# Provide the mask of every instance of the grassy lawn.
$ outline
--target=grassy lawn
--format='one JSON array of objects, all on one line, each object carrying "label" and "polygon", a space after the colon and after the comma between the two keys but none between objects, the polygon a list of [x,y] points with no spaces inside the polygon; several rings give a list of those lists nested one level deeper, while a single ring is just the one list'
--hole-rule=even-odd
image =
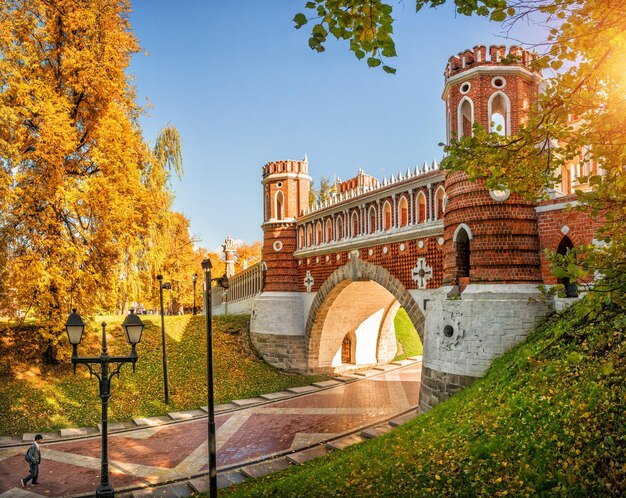
[{"label": "grassy lawn", "polygon": [[[17,435],[27,432],[44,432],[70,427],[95,426],[100,420],[100,402],[97,379],[90,379],[87,367],[79,365],[74,376],[69,359],[72,350],[66,340],[62,341],[61,364],[54,366],[44,366],[33,352],[38,350],[33,326],[29,324],[18,330],[5,330],[0,337],[0,435]],[[113,379],[109,411],[109,421],[124,421],[136,417],[161,415],[169,412],[206,406],[206,356],[205,323],[203,316],[165,316],[170,405],[163,404],[163,385],[160,316],[141,316],[146,325],[141,342],[137,348],[139,358],[134,375],[129,364],[122,368],[120,377]],[[215,402],[222,403],[307,384],[327,377],[298,375],[282,373],[259,359],[250,351],[242,333],[249,325],[249,315],[214,316],[214,362]],[[99,322],[107,321],[109,354],[129,354],[130,348],[126,342],[120,325],[123,316],[99,317],[89,322],[79,350],[79,355],[99,355],[101,338]]]},{"label": "grassy lawn", "polygon": [[591,321],[583,303],[579,303],[560,316],[553,317],[535,331],[527,341],[497,360],[484,378],[426,414],[384,436],[273,475],[222,491],[221,496],[405,496],[626,496],[626,316],[606,309]]},{"label": "grassy lawn", "polygon": [[395,360],[401,360],[410,357],[422,354],[422,345],[417,332],[404,308],[400,308],[397,313],[394,319],[394,325],[396,334],[396,338],[398,346],[398,352]]}]

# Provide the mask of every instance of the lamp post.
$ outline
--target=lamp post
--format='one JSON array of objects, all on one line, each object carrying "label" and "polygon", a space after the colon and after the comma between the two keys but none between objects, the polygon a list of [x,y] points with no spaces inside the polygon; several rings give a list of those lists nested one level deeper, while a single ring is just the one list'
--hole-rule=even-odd
[{"label": "lamp post", "polygon": [[162,275],[157,275],[157,279],[159,283],[160,297],[160,311],[161,317],[162,339],[162,361],[163,367],[164,389],[164,400],[165,404],[169,404],[168,376],[167,371],[167,363],[166,348],[165,331],[164,314],[163,293],[163,289],[171,290],[171,286],[170,282],[162,283],[163,277]]},{"label": "lamp post", "polygon": [[204,278],[205,291],[204,302],[204,307],[206,315],[207,372],[208,400],[208,452],[209,482],[210,498],[217,498],[217,480],[216,447],[214,406],[213,377],[212,336],[212,307],[211,284],[212,280],[217,280],[219,285],[223,288],[228,288],[228,279],[226,275],[222,277],[214,279],[211,278],[211,271],[212,265],[210,259],[202,260],[202,267],[205,273]]},{"label": "lamp post", "polygon": [[[111,498],[115,497],[115,492],[109,481],[108,456],[108,402],[110,395],[111,381],[113,377],[119,374],[121,368],[124,363],[132,363],[134,371],[138,356],[136,352],[136,346],[140,341],[144,326],[140,318],[134,314],[134,310],[127,316],[122,324],[126,338],[132,347],[130,355],[126,356],[109,356],[107,348],[106,335],[106,322],[102,322],[102,349],[99,357],[84,357],[78,356],[77,348],[82,339],[85,326],[83,320],[74,308],[65,325],[69,341],[73,348],[71,360],[75,372],[77,364],[85,364],[89,370],[99,381],[99,395],[101,399],[102,409],[101,421],[102,425],[101,470],[100,483],[96,491],[96,498]],[[94,365],[100,365],[99,371],[94,369]]]},{"label": "lamp post", "polygon": [[193,288],[193,315],[197,315],[196,298],[196,289],[197,277],[198,277],[197,273],[192,274]]}]

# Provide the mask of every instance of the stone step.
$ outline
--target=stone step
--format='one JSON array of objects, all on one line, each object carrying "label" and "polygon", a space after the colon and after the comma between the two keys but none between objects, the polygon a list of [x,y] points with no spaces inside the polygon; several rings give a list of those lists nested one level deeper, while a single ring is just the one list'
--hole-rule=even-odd
[{"label": "stone step", "polygon": [[326,443],[326,447],[331,450],[340,450],[352,445],[365,441],[365,438],[358,434],[353,434],[348,436]]},{"label": "stone step", "polygon": [[253,405],[266,401],[265,399],[260,397],[255,397],[257,398],[252,398],[236,400],[233,400],[232,403],[233,404],[239,407],[244,407]]},{"label": "stone step", "polygon": [[293,393],[286,391],[282,391],[280,392],[270,393],[262,395],[260,396],[263,398],[270,401],[281,399],[292,396],[294,394]]},{"label": "stone step", "polygon": [[136,425],[140,427],[147,427],[160,425],[171,421],[170,417],[162,416],[157,417],[135,418],[134,417],[133,421]]},{"label": "stone step", "polygon": [[393,365],[400,366],[404,366],[415,363],[415,360],[405,359],[403,360],[394,361],[390,364]]},{"label": "stone step", "polygon": [[91,428],[69,428],[60,430],[60,434],[62,438],[76,437],[89,435],[98,434],[100,429],[93,427]]},{"label": "stone step", "polygon": [[334,379],[342,383],[349,382],[353,381],[358,378],[358,377],[351,375],[346,375],[342,376],[334,377]]},{"label": "stone step", "polygon": [[313,459],[324,456],[328,455],[331,451],[324,445],[320,445],[315,447],[288,455],[286,457],[289,461],[296,464],[300,464]]},{"label": "stone step", "polygon": [[136,490],[131,493],[132,498],[158,497],[159,498],[179,498],[193,496],[194,490],[187,482],[182,482],[169,485],[152,488],[145,488],[140,490]]},{"label": "stone step", "polygon": [[417,410],[410,412],[390,420],[388,422],[391,426],[396,427],[400,426],[409,421],[412,420],[418,416]]},{"label": "stone step", "polygon": [[391,365],[387,364],[388,365],[382,365],[374,367],[373,370],[377,371],[382,372],[388,371],[397,368],[395,365]]},{"label": "stone step", "polygon": [[287,391],[297,394],[300,394],[313,392],[319,390],[319,388],[315,386],[311,385],[307,385],[309,386],[303,386],[288,388]]},{"label": "stone step", "polygon": [[341,384],[341,381],[333,379],[332,379],[324,381],[316,382],[311,385],[319,387],[323,388],[328,387],[329,387]]},{"label": "stone step", "polygon": [[173,420],[187,420],[204,416],[205,412],[199,409],[197,410],[191,410],[179,412],[171,412],[167,415]]},{"label": "stone step", "polygon": [[[235,470],[225,473],[219,473],[217,476],[217,485],[218,489],[224,488],[232,485],[239,484],[247,480],[247,477],[237,470]],[[207,481],[207,487],[206,491],[208,492],[208,478]]]},{"label": "stone step", "polygon": [[354,375],[362,378],[366,378],[371,376],[376,375],[380,373],[380,371],[372,370],[366,370],[368,371],[356,372],[355,371]]},{"label": "stone step", "polygon": [[288,468],[292,463],[284,457],[274,459],[251,465],[241,468],[240,471],[244,476],[251,478],[256,478]]},{"label": "stone step", "polygon": [[[234,470],[226,473],[218,473],[217,478],[217,485],[218,489],[224,488],[232,485],[241,483],[245,481],[246,477],[238,471]],[[195,493],[209,493],[210,489],[210,484],[208,476],[196,478],[188,481],[189,486],[193,489]]]},{"label": "stone step", "polygon": [[367,439],[371,439],[385,434],[393,430],[392,426],[388,424],[384,424],[382,425],[373,427],[362,430],[360,433],[361,436]]}]

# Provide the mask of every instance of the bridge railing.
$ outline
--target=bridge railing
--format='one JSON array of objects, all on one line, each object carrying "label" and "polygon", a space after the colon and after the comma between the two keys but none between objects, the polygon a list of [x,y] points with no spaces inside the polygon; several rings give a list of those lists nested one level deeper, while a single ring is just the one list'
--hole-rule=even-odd
[{"label": "bridge railing", "polygon": [[226,290],[218,286],[212,287],[212,306],[215,307],[227,302],[232,303],[251,298],[261,293],[263,286],[263,281],[265,272],[263,262],[260,262],[235,275],[229,279],[229,288]]}]

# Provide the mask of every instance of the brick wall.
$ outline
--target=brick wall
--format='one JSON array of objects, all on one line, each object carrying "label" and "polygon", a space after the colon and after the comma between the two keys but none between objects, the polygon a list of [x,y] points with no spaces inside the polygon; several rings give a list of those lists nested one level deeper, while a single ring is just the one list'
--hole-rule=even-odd
[{"label": "brick wall", "polygon": [[[419,286],[412,278],[412,271],[420,257],[426,259],[427,263],[432,269],[432,278],[428,281],[427,288],[432,289],[441,286],[443,275],[443,248],[438,242],[438,236],[374,246],[359,250],[359,259],[383,267],[398,279],[406,289],[415,289]],[[349,251],[330,253],[308,258],[298,258],[297,269],[297,290],[302,292],[306,291],[304,280],[308,270],[314,278],[314,284],[311,290],[316,292],[332,272],[349,261]],[[419,247],[420,239],[423,243],[423,247]],[[402,245],[405,250],[400,250]]]},{"label": "brick wall", "polygon": [[538,207],[538,217],[540,250],[541,272],[545,284],[557,284],[557,279],[550,272],[545,253],[546,249],[553,250],[557,249],[562,239],[567,236],[575,246],[591,244],[599,228],[603,222],[603,216],[592,216],[589,211],[580,211],[574,208],[576,201],[575,195],[541,202]]},{"label": "brick wall", "polygon": [[540,268],[537,218],[534,203],[526,201],[520,196],[514,194],[502,202],[493,201],[483,182],[470,182],[464,173],[456,172],[448,175],[445,182],[448,201],[444,222],[445,253],[444,262],[444,283],[457,283],[457,250],[453,240],[454,234],[460,224],[464,223],[470,228],[473,238],[470,242],[470,283],[532,283],[541,281]]}]

